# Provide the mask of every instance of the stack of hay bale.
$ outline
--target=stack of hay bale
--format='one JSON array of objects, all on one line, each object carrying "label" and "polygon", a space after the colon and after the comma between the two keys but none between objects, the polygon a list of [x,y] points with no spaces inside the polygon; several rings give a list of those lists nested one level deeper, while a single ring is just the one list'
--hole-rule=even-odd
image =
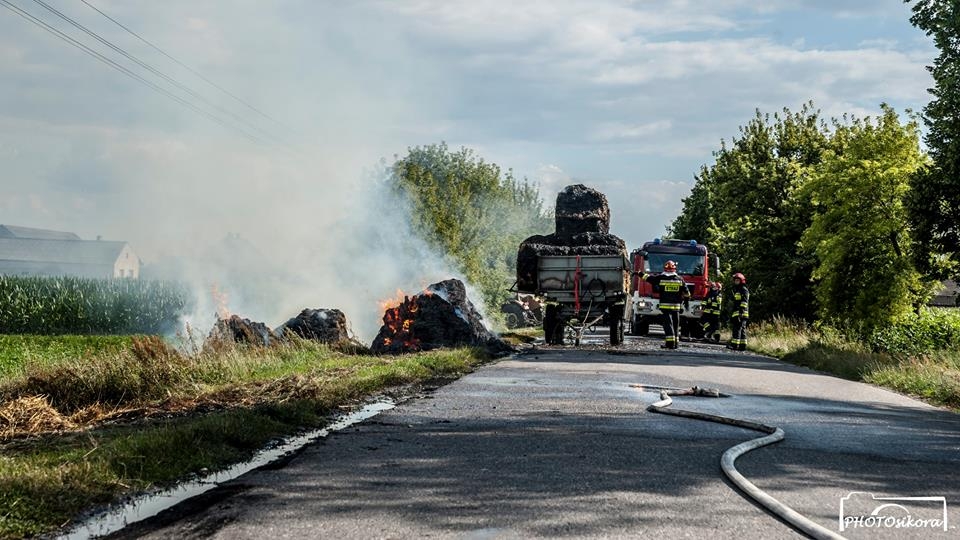
[{"label": "stack of hay bale", "polygon": [[609,233],[610,213],[607,198],[602,193],[581,184],[568,186],[558,194],[555,213],[556,221],[555,234],[530,236],[520,244],[517,262],[517,290],[521,292],[534,293],[538,291],[537,274],[539,256],[564,255],[621,255],[626,258],[627,254],[625,242],[618,237]]}]

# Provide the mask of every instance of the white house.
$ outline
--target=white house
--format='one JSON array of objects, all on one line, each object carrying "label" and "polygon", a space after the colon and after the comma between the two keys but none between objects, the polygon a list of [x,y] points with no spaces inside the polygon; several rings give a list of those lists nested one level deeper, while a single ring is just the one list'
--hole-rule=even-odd
[{"label": "white house", "polygon": [[102,278],[138,278],[140,274],[140,260],[127,243],[122,241],[83,240],[73,233],[4,225],[0,225],[0,275],[18,275],[71,276]]}]

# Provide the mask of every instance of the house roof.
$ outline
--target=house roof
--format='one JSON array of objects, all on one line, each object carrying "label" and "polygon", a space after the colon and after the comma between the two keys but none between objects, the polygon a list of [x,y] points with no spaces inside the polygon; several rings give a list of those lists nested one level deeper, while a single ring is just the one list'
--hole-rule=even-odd
[{"label": "house roof", "polygon": [[0,224],[0,238],[40,239],[57,240],[80,240],[79,236],[70,232],[57,231],[10,225],[4,225]]},{"label": "house roof", "polygon": [[930,305],[945,307],[952,307],[960,305],[960,285],[956,282],[951,280],[947,280],[942,282],[943,289],[936,294],[930,302]]},{"label": "house roof", "polygon": [[0,260],[84,264],[114,264],[127,243],[120,241],[95,241],[73,240],[37,239],[0,238]]}]

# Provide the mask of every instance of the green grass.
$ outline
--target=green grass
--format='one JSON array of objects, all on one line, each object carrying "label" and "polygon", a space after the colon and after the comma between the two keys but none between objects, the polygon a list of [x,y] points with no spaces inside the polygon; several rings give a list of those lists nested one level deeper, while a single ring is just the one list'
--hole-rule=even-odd
[{"label": "green grass", "polygon": [[806,324],[780,320],[754,325],[748,342],[750,349],[791,363],[834,374],[847,379],[871,383],[922,399],[936,405],[960,409],[960,352],[953,350],[935,350],[924,353],[903,353],[877,352],[868,344],[850,338],[828,328],[815,328]]},{"label": "green grass", "polygon": [[205,468],[214,470],[245,459],[271,440],[324,422],[312,402],[299,402],[260,407],[250,410],[227,411],[200,417],[158,421],[140,426],[99,430],[84,436],[61,437],[23,448],[6,448],[0,458],[0,538],[16,538],[41,534],[67,522],[84,509],[93,505],[107,503],[125,493],[172,481]]},{"label": "green grass", "polygon": [[100,336],[96,335],[82,336],[73,335],[63,336],[19,335],[8,335],[0,334],[0,380],[23,375],[27,366],[50,366],[61,363],[81,360],[86,357],[117,353],[131,345],[132,336]]},{"label": "green grass", "polygon": [[[487,358],[480,350],[460,349],[386,357],[345,354],[314,342],[298,342],[286,346],[267,348],[235,347],[185,357],[153,337],[131,338],[125,343],[106,340],[102,352],[79,344],[97,342],[62,338],[62,344],[35,336],[22,338],[32,355],[17,363],[0,385],[0,435],[7,436],[0,453],[0,538],[15,538],[51,531],[89,507],[111,501],[124,494],[174,480],[201,469],[219,469],[246,458],[269,440],[323,424],[328,413],[392,386],[460,376]],[[47,415],[86,430],[52,433],[42,427],[29,438],[29,427],[5,420],[16,417],[17,405],[27,402],[43,404],[24,415],[34,419]],[[118,408],[141,418],[110,425],[98,422]],[[142,415],[151,410],[172,411],[175,417]]]}]

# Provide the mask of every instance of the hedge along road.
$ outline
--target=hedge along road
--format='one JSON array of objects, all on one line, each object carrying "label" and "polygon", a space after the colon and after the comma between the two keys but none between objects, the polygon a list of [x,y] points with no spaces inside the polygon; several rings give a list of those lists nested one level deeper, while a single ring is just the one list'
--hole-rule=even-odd
[{"label": "hedge along road", "polygon": [[[283,466],[248,474],[202,498],[118,533],[117,537],[317,538],[397,538],[448,537],[471,538],[595,537],[798,538],[802,535],[742,495],[720,474],[720,456],[728,447],[758,436],[756,432],[735,427],[656,414],[644,409],[660,396],[634,388],[632,384],[678,387],[709,386],[734,395],[730,398],[676,397],[673,407],[758,421],[785,429],[786,441],[751,452],[737,461],[738,470],[761,489],[822,526],[838,532],[841,499],[852,492],[864,492],[845,500],[847,513],[867,516],[882,503],[869,497],[945,497],[949,527],[902,528],[849,524],[842,534],[850,538],[956,538],[960,521],[960,416],[872,386],[843,380],[747,353],[732,353],[713,345],[688,346],[678,351],[660,351],[655,339],[631,338],[613,351],[602,349],[541,349],[488,365],[460,380],[310,447]],[[912,517],[914,525],[943,515],[940,501],[902,501],[884,508],[874,517]]]}]

